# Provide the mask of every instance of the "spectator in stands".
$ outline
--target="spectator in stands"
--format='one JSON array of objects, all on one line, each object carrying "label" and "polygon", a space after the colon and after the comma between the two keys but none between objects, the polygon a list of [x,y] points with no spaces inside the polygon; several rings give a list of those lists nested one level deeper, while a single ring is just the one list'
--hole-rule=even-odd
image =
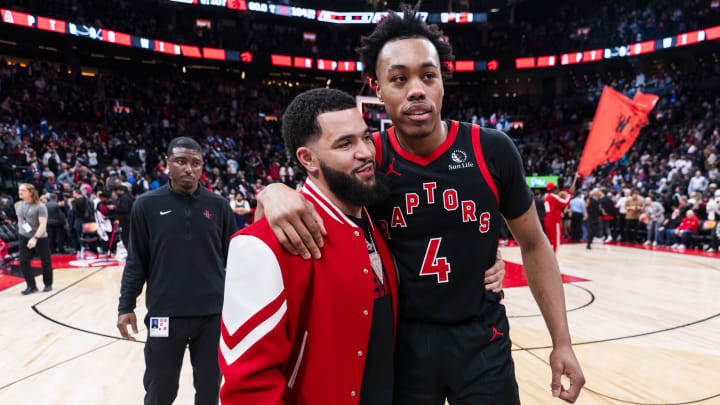
[{"label": "spectator in stands", "polygon": [[673,243],[672,247],[674,248],[685,249],[687,245],[687,241],[689,236],[697,233],[700,223],[700,222],[693,210],[687,210],[685,218],[682,219],[680,224],[671,235],[670,243],[671,241]]},{"label": "spectator in stands", "polygon": [[292,167],[290,167],[289,163],[285,162],[283,166],[280,169],[280,173],[281,181],[286,184],[290,185],[294,176],[294,171]]},{"label": "spectator in stands", "polygon": [[658,243],[658,245],[664,246],[668,246],[671,242],[671,238],[677,228],[683,220],[680,210],[676,208],[673,211],[670,218],[666,218],[663,224],[657,231],[656,236],[656,240]]},{"label": "spectator in stands", "polygon": [[658,201],[652,201],[651,197],[646,197],[644,210],[647,218],[647,236],[644,245],[648,245],[652,243],[655,247],[658,243],[656,237],[658,230],[662,225],[665,219],[663,206]]},{"label": "spectator in stands", "polygon": [[79,252],[82,248],[80,240],[82,236],[84,223],[94,222],[94,209],[91,202],[86,198],[81,190],[77,188],[73,193],[70,209],[71,213],[71,219],[70,224],[72,232],[72,238],[75,249]]},{"label": "spectator in stands", "polygon": [[617,210],[618,215],[617,216],[618,220],[617,224],[616,239],[617,240],[627,241],[626,228],[627,230],[627,214],[626,201],[630,198],[631,190],[626,188],[623,188],[620,194],[616,195],[615,207]]},{"label": "spectator in stands", "polygon": [[268,176],[272,181],[273,182],[277,182],[281,181],[280,170],[280,166],[278,161],[274,160],[268,170]]},{"label": "spectator in stands", "polygon": [[244,197],[243,192],[237,192],[235,199],[230,201],[230,206],[234,214],[238,229],[242,229],[248,225],[248,219],[251,212],[251,208],[249,203]]},{"label": "spectator in stands", "polygon": [[637,235],[639,228],[639,219],[644,207],[644,202],[640,197],[639,191],[636,189],[632,191],[631,197],[627,199],[625,203],[626,212],[626,235],[622,240],[631,243],[637,243]]},{"label": "spectator in stands", "polygon": [[47,208],[40,201],[37,189],[32,184],[24,183],[19,186],[19,196],[20,200],[15,206],[18,222],[18,230],[20,237],[19,251],[20,255],[20,267],[27,285],[26,289],[21,292],[24,296],[38,291],[30,262],[33,254],[39,255],[41,259],[44,288],[46,292],[52,290],[53,274],[51,255],[47,232],[47,225],[48,217]]},{"label": "spectator in stands", "polygon": [[125,186],[121,185],[116,185],[113,191],[117,201],[116,206],[116,213],[119,224],[120,240],[122,240],[124,248],[128,248],[130,228],[130,217],[133,201]]},{"label": "spectator in stands", "polygon": [[571,229],[570,234],[572,243],[578,242],[582,239],[583,233],[583,219],[585,215],[586,203],[582,191],[576,191],[574,198],[570,201],[571,221]]},{"label": "spectator in stands", "polygon": [[601,214],[602,212],[601,221],[601,234],[606,242],[612,241],[613,239],[611,227],[616,221],[615,214],[616,210],[615,208],[614,195],[604,189],[600,191],[603,195],[600,199]]},{"label": "spectator in stands", "polygon": [[47,229],[51,253],[63,253],[65,238],[65,231],[67,224],[67,220],[64,212],[57,200],[57,195],[53,193],[48,195],[48,201],[45,205],[47,210]]},{"label": "spectator in stands", "polygon": [[703,176],[701,171],[697,170],[694,177],[689,181],[688,191],[688,195],[692,195],[693,193],[698,192],[702,193],[706,191],[708,187],[709,183],[707,178]]},{"label": "spectator in stands", "polygon": [[58,191],[58,187],[56,183],[54,174],[51,172],[49,172],[46,177],[46,180],[44,184],[43,189],[45,193],[55,193]]},{"label": "spectator in stands", "polygon": [[594,189],[590,194],[590,196],[587,201],[584,208],[584,220],[586,221],[587,229],[587,240],[586,249],[590,250],[594,237],[599,233],[601,224],[600,224],[602,213],[600,203],[600,199],[602,192],[598,189]]}]

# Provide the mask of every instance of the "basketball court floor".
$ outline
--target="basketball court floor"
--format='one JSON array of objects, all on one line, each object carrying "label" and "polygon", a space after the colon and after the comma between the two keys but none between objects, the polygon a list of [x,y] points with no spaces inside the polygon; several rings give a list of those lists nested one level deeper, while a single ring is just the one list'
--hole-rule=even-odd
[{"label": "basketball court floor", "polygon": [[[564,285],[570,329],[576,353],[584,370],[587,382],[577,404],[720,404],[720,258],[702,254],[695,255],[598,244],[590,252],[581,244],[561,246],[557,257],[566,281]],[[141,404],[143,397],[142,377],[144,366],[142,343],[121,340],[115,327],[117,303],[122,266],[55,269],[54,291],[23,296],[24,282],[0,291],[0,404]],[[517,247],[502,248],[507,267],[505,304],[510,318],[514,360],[523,405],[565,403],[550,396],[550,369],[547,363],[551,343],[542,318],[522,275],[520,251]],[[194,393],[189,359],[186,354],[176,404],[192,404]],[[144,295],[138,299],[137,318],[144,316]],[[146,332],[143,328],[137,338],[142,342]]]}]

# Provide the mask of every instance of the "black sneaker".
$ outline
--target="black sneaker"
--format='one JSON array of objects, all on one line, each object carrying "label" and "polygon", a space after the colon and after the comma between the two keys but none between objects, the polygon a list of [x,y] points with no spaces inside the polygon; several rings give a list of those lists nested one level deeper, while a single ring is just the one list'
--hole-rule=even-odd
[{"label": "black sneaker", "polygon": [[52,286],[45,286],[43,290],[43,292],[48,292],[52,290]]},{"label": "black sneaker", "polygon": [[26,295],[37,292],[39,290],[36,288],[31,288],[29,287],[22,291],[21,292],[22,295]]}]

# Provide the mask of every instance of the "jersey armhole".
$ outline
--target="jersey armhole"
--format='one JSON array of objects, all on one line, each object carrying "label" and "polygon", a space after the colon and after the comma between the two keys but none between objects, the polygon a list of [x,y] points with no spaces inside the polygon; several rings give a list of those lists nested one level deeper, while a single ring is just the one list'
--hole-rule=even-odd
[{"label": "jersey armhole", "polygon": [[375,145],[376,152],[376,156],[375,156],[378,167],[381,167],[382,163],[382,143],[380,135],[380,132],[374,132],[372,135],[374,145]]},{"label": "jersey armhole", "polygon": [[480,127],[477,125],[472,125],[472,140],[473,148],[476,160],[479,168],[486,182],[492,191],[495,196],[497,202],[499,207],[499,197],[497,189],[495,184],[490,174],[484,158],[480,141]]}]

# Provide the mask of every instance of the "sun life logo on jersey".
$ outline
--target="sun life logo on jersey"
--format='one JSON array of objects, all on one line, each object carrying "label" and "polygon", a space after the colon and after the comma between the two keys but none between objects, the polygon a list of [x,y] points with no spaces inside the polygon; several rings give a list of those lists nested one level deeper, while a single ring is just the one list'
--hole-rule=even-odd
[{"label": "sun life logo on jersey", "polygon": [[468,158],[467,153],[461,150],[457,149],[451,153],[451,159],[455,164],[449,164],[449,170],[455,170],[465,168],[470,168],[475,166],[472,162],[467,162]]}]

